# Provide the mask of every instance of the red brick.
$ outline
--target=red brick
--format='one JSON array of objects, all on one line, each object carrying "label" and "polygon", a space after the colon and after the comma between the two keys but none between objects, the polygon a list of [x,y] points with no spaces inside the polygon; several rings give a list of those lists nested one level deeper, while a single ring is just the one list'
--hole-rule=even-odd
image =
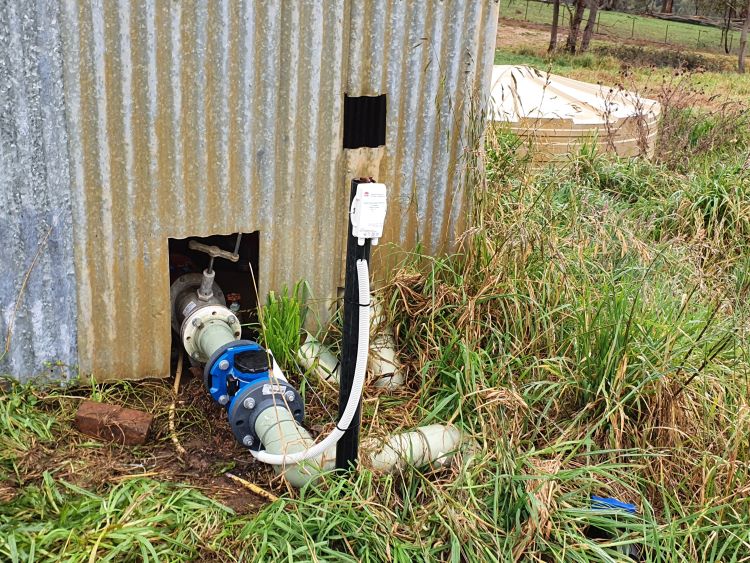
[{"label": "red brick", "polygon": [[126,445],[141,445],[146,442],[151,423],[154,415],[145,412],[114,405],[85,400],[79,405],[74,425],[80,432],[102,440],[115,442]]}]

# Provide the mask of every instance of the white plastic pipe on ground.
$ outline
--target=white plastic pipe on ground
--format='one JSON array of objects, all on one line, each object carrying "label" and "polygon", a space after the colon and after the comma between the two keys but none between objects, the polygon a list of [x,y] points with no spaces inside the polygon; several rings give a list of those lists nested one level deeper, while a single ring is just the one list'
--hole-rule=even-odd
[{"label": "white plastic pipe on ground", "polygon": [[[419,466],[428,465],[436,469],[450,464],[457,453],[465,447],[464,435],[455,426],[435,424],[422,427],[390,436],[383,442],[374,438],[363,444],[362,455],[367,465],[375,472],[388,473],[401,470],[408,466]],[[308,432],[296,423],[287,409],[280,407],[268,409],[261,413],[256,421],[255,428],[265,447],[265,451],[271,454],[284,455],[307,451],[314,445],[314,441]],[[317,481],[321,473],[335,468],[336,449],[335,445],[315,458],[289,465],[274,465],[274,471],[283,476],[293,487],[300,488],[312,481]]]},{"label": "white plastic pipe on ground", "polygon": [[307,338],[300,348],[297,355],[301,366],[307,370],[311,369],[321,380],[339,385],[339,375],[340,363],[328,347],[320,342],[308,333]]},{"label": "white plastic pipe on ground", "polygon": [[374,471],[383,472],[391,472],[409,465],[419,466],[429,464],[436,468],[449,464],[455,455],[461,448],[464,436],[455,426],[435,424],[418,428],[414,430],[393,435],[387,439],[382,447],[378,448],[376,442],[369,441],[366,448],[373,453],[365,454],[370,466]]},{"label": "white plastic pipe on ground", "polygon": [[396,356],[395,341],[392,327],[387,323],[387,319],[382,301],[382,297],[378,298],[373,297],[372,303],[371,329],[373,333],[368,366],[371,374],[375,380],[374,384],[377,388],[393,390],[404,385],[404,378]]},{"label": "white plastic pipe on ground", "polygon": [[[261,412],[255,422],[255,431],[269,454],[283,456],[307,451],[314,445],[314,441],[308,432],[296,422],[288,409],[283,406],[274,406]],[[325,452],[315,457],[296,464],[286,465],[273,465],[277,474],[282,474],[292,486],[299,488],[311,481],[316,480],[322,471],[333,468],[335,464],[335,447],[332,452]]]},{"label": "white plastic pipe on ground", "polygon": [[[392,327],[383,324],[386,320],[382,312],[382,307],[377,304],[372,307],[373,314],[378,315],[379,322],[371,322],[371,330],[374,334],[371,341],[368,364],[368,368],[374,379],[375,388],[392,390],[401,387],[404,383],[404,377],[396,357],[395,342]],[[307,332],[307,337],[297,353],[299,363],[305,370],[311,370],[320,380],[338,385],[340,365],[338,360],[328,347]]]},{"label": "white plastic pipe on ground", "polygon": [[371,352],[369,364],[370,371],[375,379],[374,387],[392,390],[402,386],[404,383],[404,377],[401,371],[396,358],[395,343],[391,327],[386,327],[375,338],[371,347]]}]

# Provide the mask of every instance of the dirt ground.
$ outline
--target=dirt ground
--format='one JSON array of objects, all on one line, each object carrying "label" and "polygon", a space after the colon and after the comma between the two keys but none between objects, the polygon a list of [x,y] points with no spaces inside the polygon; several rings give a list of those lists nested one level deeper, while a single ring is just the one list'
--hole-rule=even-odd
[{"label": "dirt ground", "polygon": [[497,30],[496,48],[517,48],[522,46],[526,46],[536,48],[549,42],[549,26],[541,25],[528,22],[521,22],[514,20],[501,19]]},{"label": "dirt ground", "polygon": [[113,484],[137,477],[149,477],[157,480],[185,483],[242,514],[257,512],[268,501],[229,479],[224,473],[230,472],[270,492],[281,493],[287,489],[267,466],[255,461],[250,454],[235,442],[224,410],[210,399],[198,374],[185,371],[176,404],[176,436],[188,454],[181,458],[173,444],[168,422],[173,380],[152,380],[133,384],[131,395],[104,397],[104,401],[152,412],[155,418],[147,445],[131,447],[101,442],[78,432],[71,424],[80,398],[87,398],[87,389],[73,390],[65,394],[38,395],[42,405],[59,419],[64,432],[53,446],[39,446],[22,462],[21,471],[24,481],[39,479],[44,471],[52,471],[56,477],[85,488],[96,489],[106,484]]},{"label": "dirt ground", "polygon": [[[500,18],[497,33],[496,48],[515,48],[527,46],[534,48],[547,47],[550,37],[550,25],[512,19]],[[625,38],[604,33],[593,33],[592,40],[616,42],[622,44],[646,47],[651,46],[664,49],[666,45],[662,43],[645,39]],[[564,42],[567,36],[567,26],[560,24],[558,32],[558,45]]]}]

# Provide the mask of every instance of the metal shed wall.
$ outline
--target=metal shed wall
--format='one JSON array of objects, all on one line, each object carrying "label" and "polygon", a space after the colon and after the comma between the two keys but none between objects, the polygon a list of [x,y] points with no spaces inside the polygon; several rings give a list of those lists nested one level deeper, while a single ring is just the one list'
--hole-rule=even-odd
[{"label": "metal shed wall", "polygon": [[458,0],[426,2],[393,1],[381,2],[361,0],[351,2],[346,89],[350,95],[371,95],[387,93],[386,146],[371,169],[376,179],[389,187],[389,212],[383,240],[411,249],[418,241],[426,252],[446,251],[461,230],[466,202],[462,184],[463,165],[468,147],[466,135],[471,120],[483,117],[479,107],[487,94],[494,58],[499,4],[494,1]]},{"label": "metal shed wall", "polygon": [[65,380],[72,374],[68,367],[77,364],[76,335],[76,286],[71,218],[71,204],[62,76],[62,59],[56,2],[6,2],[0,13],[0,373],[22,377],[41,373],[55,380]]},{"label": "metal shed wall", "polygon": [[[56,294],[32,291],[50,311],[47,317],[28,316],[34,327],[12,342],[38,371],[39,358],[30,355],[34,336],[65,319],[77,318],[77,335],[59,357],[68,362],[77,353],[81,373],[102,379],[167,376],[170,341],[167,238],[260,230],[260,293],[306,278],[317,297],[330,297],[338,284],[348,186],[344,154],[341,148],[343,94],[388,94],[387,145],[376,156],[377,177],[391,186],[391,207],[386,240],[409,246],[420,239],[429,251],[444,248],[456,230],[465,201],[461,187],[462,128],[467,124],[467,95],[484,93],[489,84],[497,17],[497,1],[455,0],[421,3],[400,0],[134,1],[96,0],[64,3],[58,15],[55,1],[38,0],[33,9],[48,15],[51,38],[41,51],[58,54],[51,67],[64,77],[64,92],[49,92],[58,105],[64,98],[66,122],[54,140],[55,151],[67,150],[69,168],[33,187],[55,201],[46,206],[56,212],[72,206],[72,242],[49,259],[76,264],[68,277],[78,310],[65,316],[54,308]],[[51,78],[36,75],[33,88],[47,90]],[[19,286],[16,279],[0,295],[5,312],[7,295]],[[29,256],[29,250],[14,253],[14,264]],[[53,333],[49,337],[60,349],[62,338]],[[26,374],[14,363],[10,371],[17,376]],[[50,169],[48,154],[38,157]],[[16,10],[27,4],[14,0]],[[38,34],[44,22],[34,22]],[[20,29],[21,20],[8,24]]]}]

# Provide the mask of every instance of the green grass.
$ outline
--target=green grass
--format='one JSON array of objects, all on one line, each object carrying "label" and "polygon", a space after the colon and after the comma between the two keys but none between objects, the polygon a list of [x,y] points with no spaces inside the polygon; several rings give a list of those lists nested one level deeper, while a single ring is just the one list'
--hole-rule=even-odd
[{"label": "green grass", "polygon": [[299,348],[301,343],[301,332],[307,313],[306,298],[309,293],[309,289],[305,283],[299,282],[291,292],[285,286],[280,293],[270,292],[265,306],[259,312],[261,344],[271,351],[281,367],[285,369],[290,369],[296,366],[296,352]]},{"label": "green grass", "polygon": [[563,53],[558,54],[553,58],[549,58],[543,49],[536,49],[523,48],[516,50],[497,49],[495,54],[494,65],[528,65],[544,70],[549,70],[557,74],[568,75],[578,70],[586,70],[590,71],[601,70],[608,71],[619,70],[617,61],[610,57],[601,57],[591,53],[587,53],[575,56]]},{"label": "green grass", "polygon": [[44,473],[40,483],[28,486],[12,503],[0,507],[0,552],[8,562],[49,561],[194,561],[205,548],[205,539],[220,533],[232,511],[189,488],[161,483],[147,479],[134,479],[115,486],[102,493],[91,492]]},{"label": "green grass", "polygon": [[[616,38],[642,40],[693,49],[724,53],[721,41],[721,29],[678,22],[670,22],[656,18],[611,11],[600,11],[598,15],[598,26],[594,31]],[[517,0],[502,0],[500,10],[501,19],[522,20],[540,24],[552,24],[552,3]],[[739,32],[732,30],[731,36],[732,53],[737,54],[739,45]],[[568,12],[562,7],[561,12],[561,28],[563,32],[568,20]],[[589,17],[587,9],[584,21]]]},{"label": "green grass", "polygon": [[725,57],[717,57],[707,63],[716,69],[685,72],[670,66],[682,60],[687,60],[700,66],[701,61],[712,56],[685,52],[675,59],[675,52],[656,48],[640,48],[634,53],[626,46],[617,47],[614,43],[594,40],[592,52],[574,56],[564,53],[559,53],[552,57],[548,57],[546,40],[540,40],[537,44],[514,47],[503,47],[495,51],[494,65],[529,65],[541,70],[592,83],[623,87],[654,99],[659,99],[678,87],[690,92],[694,106],[718,109],[727,101],[733,101],[744,105],[750,97],[750,74],[739,75],[733,72],[736,61]]}]

